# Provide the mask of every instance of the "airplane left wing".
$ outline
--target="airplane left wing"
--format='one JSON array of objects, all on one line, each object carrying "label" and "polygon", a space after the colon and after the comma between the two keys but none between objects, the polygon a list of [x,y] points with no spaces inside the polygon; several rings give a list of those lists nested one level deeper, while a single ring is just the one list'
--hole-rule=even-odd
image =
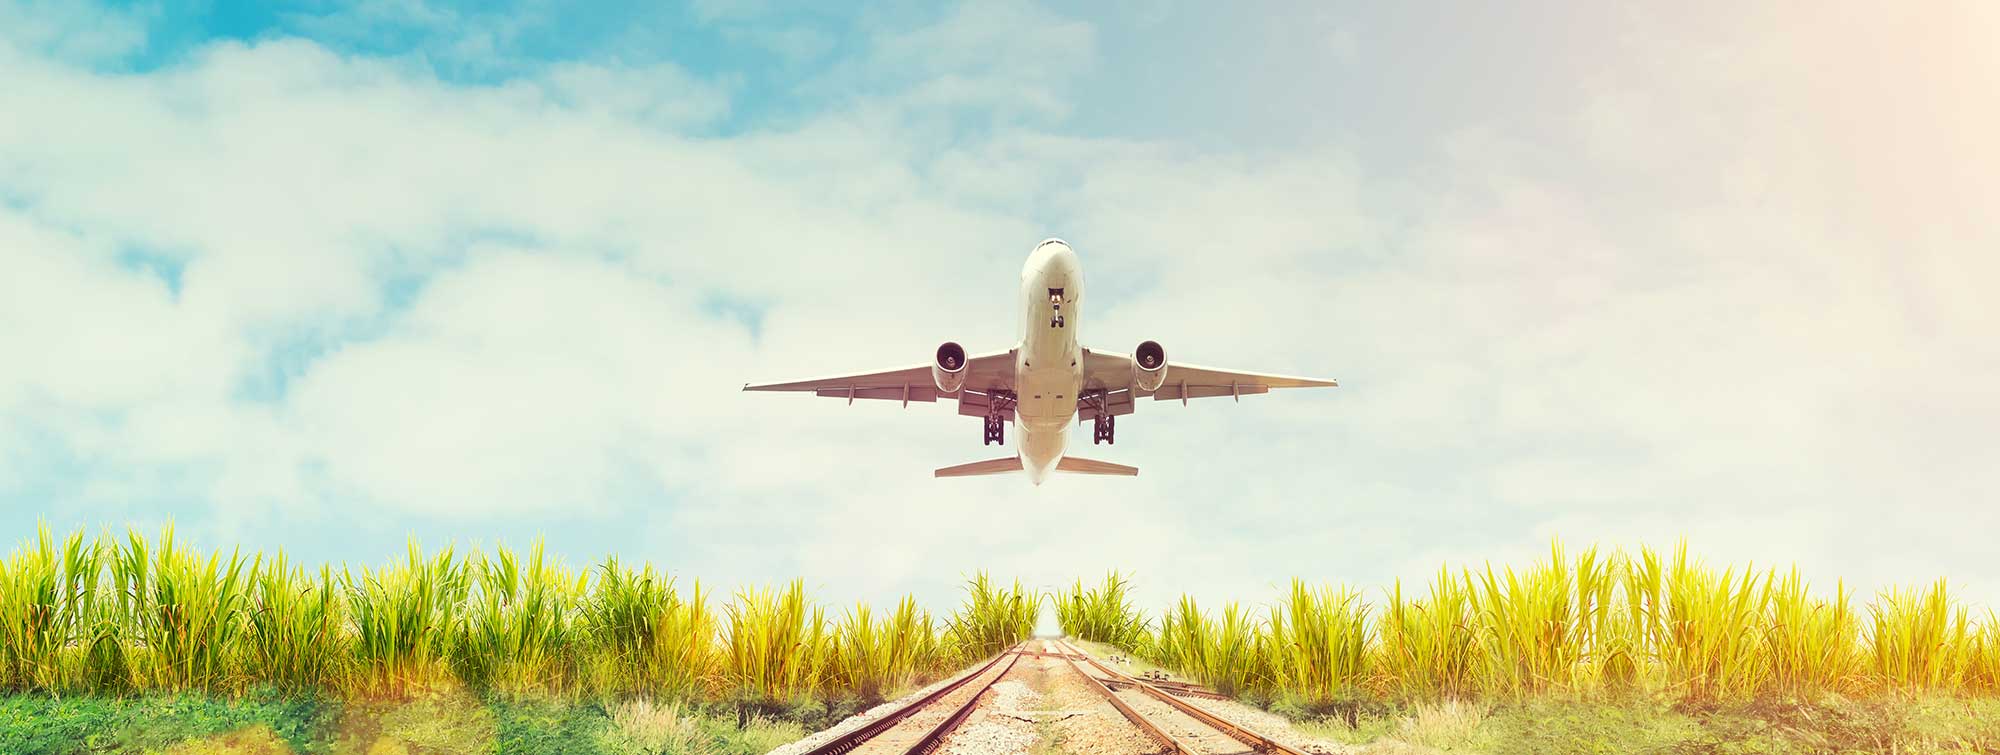
[{"label": "airplane left wing", "polygon": [[[1086,388],[1104,391],[1105,411],[1113,416],[1132,412],[1132,401],[1136,398],[1150,395],[1156,400],[1186,400],[1191,398],[1234,397],[1266,393],[1275,388],[1337,387],[1337,381],[1206,367],[1168,360],[1164,383],[1151,392],[1141,390],[1133,384],[1131,358],[1124,355],[1086,349],[1084,355],[1084,381]],[[1085,403],[1096,399],[1086,398],[1079,402],[1080,418],[1094,417],[1094,408]]]},{"label": "airplane left wing", "polygon": [[[855,399],[934,402],[941,397],[956,397],[958,393],[939,393],[929,364],[922,365],[869,372],[773,383],[745,384],[743,391],[808,392],[824,397],[848,399],[850,403]],[[1014,350],[1007,350],[967,357],[965,390],[976,392],[1011,389],[1013,383]]]}]

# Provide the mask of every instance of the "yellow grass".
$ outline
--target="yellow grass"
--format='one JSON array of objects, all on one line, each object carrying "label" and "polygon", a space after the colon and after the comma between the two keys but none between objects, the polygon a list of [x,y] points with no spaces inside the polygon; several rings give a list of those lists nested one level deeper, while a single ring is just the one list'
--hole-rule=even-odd
[{"label": "yellow grass", "polygon": [[1508,701],[1630,695],[1701,702],[1893,695],[1908,697],[2000,693],[2000,619],[1962,604],[1943,580],[1922,587],[1890,589],[1864,602],[1840,582],[1818,591],[1796,570],[1705,564],[1686,549],[1569,553],[1558,544],[1526,567],[1442,568],[1426,588],[1408,591],[1400,582],[1378,592],[1297,581],[1265,606],[1228,603],[1215,610],[1186,597],[1150,622],[1131,599],[1131,582],[1119,574],[1044,596],[979,573],[967,580],[963,604],[938,619],[907,597],[885,612],[864,604],[832,611],[809,596],[802,581],[744,588],[717,605],[698,582],[685,589],[650,566],[629,567],[609,558],[592,569],[573,569],[547,557],[538,543],[524,552],[426,552],[412,544],[405,558],[381,567],[303,569],[284,556],[189,550],[173,534],[57,538],[45,529],[0,562],[0,690],[113,693],[168,691],[236,693],[264,688],[402,697],[425,691],[771,702],[810,696],[885,696],[989,655],[1027,638],[1046,599],[1065,626],[1228,692],[1322,704],[1359,699]]},{"label": "yellow grass", "polygon": [[1042,597],[979,575],[967,583],[965,605],[940,621],[906,597],[885,613],[860,604],[834,617],[806,593],[802,579],[777,587],[747,586],[717,608],[698,582],[685,592],[650,565],[630,569],[610,557],[595,569],[573,570],[547,557],[538,542],[522,554],[503,547],[488,553],[425,552],[412,543],[405,558],[386,566],[305,570],[280,553],[271,556],[189,551],[166,529],[159,538],[72,535],[59,541],[45,528],[0,563],[0,691],[124,693],[158,691],[237,693],[263,688],[405,698],[426,692],[633,696],[673,700],[784,701],[807,695],[885,696],[1013,645],[1031,633]]},{"label": "yellow grass", "polygon": [[[1232,602],[1217,616],[1184,597],[1160,617],[1157,632],[1123,645],[1180,674],[1224,688],[1317,704],[1360,697],[1412,700],[1566,698],[1639,695],[1700,702],[1819,699],[1828,696],[1990,694],[2000,690],[2000,620],[1992,613],[1977,614],[1953,597],[1943,579],[1921,589],[1889,589],[1859,608],[1843,582],[1817,594],[1796,570],[1708,566],[1679,545],[1668,555],[1643,547],[1636,555],[1587,549],[1570,557],[1559,544],[1526,569],[1490,565],[1458,571],[1442,570],[1421,596],[1392,584],[1379,607],[1366,605],[1351,587],[1293,585],[1254,626],[1239,625],[1243,612]],[[1247,633],[1258,639],[1247,653],[1241,638]]]}]

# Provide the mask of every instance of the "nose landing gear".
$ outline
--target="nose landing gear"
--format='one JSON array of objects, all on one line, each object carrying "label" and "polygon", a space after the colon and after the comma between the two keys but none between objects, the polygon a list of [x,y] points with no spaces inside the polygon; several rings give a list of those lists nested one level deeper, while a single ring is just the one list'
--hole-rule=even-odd
[{"label": "nose landing gear", "polygon": [[1065,289],[1059,288],[1050,288],[1048,290],[1053,312],[1050,324],[1050,328],[1060,328],[1065,327],[1065,320],[1061,313],[1061,308]]}]

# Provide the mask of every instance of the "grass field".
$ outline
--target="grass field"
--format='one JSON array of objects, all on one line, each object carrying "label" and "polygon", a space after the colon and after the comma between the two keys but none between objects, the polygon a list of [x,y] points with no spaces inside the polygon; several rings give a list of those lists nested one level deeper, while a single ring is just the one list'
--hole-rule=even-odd
[{"label": "grass field", "polygon": [[546,560],[542,550],[425,554],[413,544],[405,561],[373,569],[303,569],[284,557],[186,550],[169,529],[154,541],[141,536],[55,539],[46,529],[0,564],[0,690],[36,693],[295,693],[357,698],[397,698],[441,690],[486,695],[561,697],[641,695],[669,700],[732,701],[772,707],[803,697],[871,697],[986,657],[1030,634],[1042,596],[977,575],[967,581],[965,603],[938,620],[908,597],[886,612],[862,605],[834,612],[810,599],[801,580],[774,587],[751,587],[719,601],[696,583],[685,586],[647,566],[632,569],[613,558],[582,572]]},{"label": "grass field", "polygon": [[908,597],[889,607],[830,608],[811,599],[800,580],[723,595],[614,558],[580,571],[549,560],[540,549],[426,553],[413,546],[403,560],[377,568],[302,567],[279,555],[189,551],[167,530],[156,538],[40,534],[0,563],[0,753],[438,753],[565,752],[727,755],[762,752],[1028,637],[1046,600],[1067,633],[1119,650],[1291,717],[1325,738],[1365,744],[1364,752],[2000,752],[2000,621],[1953,599],[1945,582],[1858,599],[1841,585],[1815,592],[1795,570],[1711,568],[1686,553],[1551,553],[1525,569],[1446,570],[1416,591],[1397,583],[1376,591],[1295,582],[1268,604],[1203,607],[1186,596],[1156,615],[1136,606],[1130,580],[1117,574],[1043,595],[978,574],[966,581],[963,603],[938,617]]},{"label": "grass field", "polygon": [[1669,556],[1647,549],[1633,555],[1586,550],[1571,558],[1557,545],[1545,560],[1526,569],[1442,570],[1421,594],[1391,584],[1376,601],[1359,590],[1294,582],[1279,600],[1254,610],[1232,602],[1212,611],[1185,597],[1155,620],[1131,605],[1128,581],[1115,573],[1093,588],[1079,582],[1052,598],[1067,633],[1112,645],[1218,689],[1264,701],[1316,709],[1367,702],[1587,700],[1640,698],[1694,705],[1949,695],[2000,695],[2000,620],[1955,601],[1943,579],[1923,588],[1890,590],[1862,603],[1839,582],[1824,594],[1815,593],[1796,570],[1712,568],[1677,547]]}]

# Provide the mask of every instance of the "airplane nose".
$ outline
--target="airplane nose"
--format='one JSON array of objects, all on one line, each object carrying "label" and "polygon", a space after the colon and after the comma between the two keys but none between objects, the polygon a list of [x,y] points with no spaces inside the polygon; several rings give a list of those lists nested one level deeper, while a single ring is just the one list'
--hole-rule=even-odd
[{"label": "airplane nose", "polygon": [[1074,252],[1067,243],[1057,238],[1051,238],[1043,241],[1035,247],[1023,268],[1023,278],[1029,278],[1041,274],[1055,273],[1060,274],[1073,271],[1077,266]]}]

